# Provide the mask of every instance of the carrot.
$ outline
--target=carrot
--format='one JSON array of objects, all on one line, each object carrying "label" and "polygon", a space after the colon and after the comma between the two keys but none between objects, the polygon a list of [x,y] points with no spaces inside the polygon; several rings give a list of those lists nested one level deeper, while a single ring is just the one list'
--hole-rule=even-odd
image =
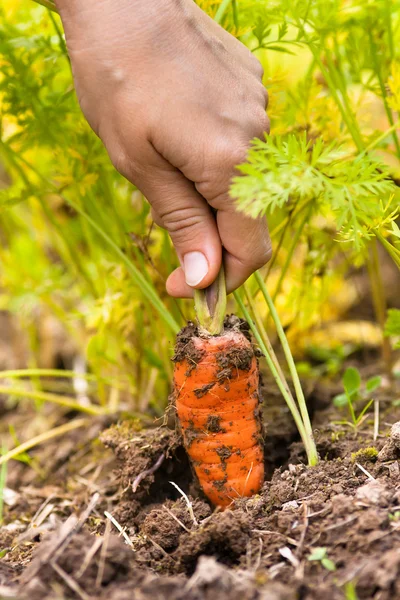
[{"label": "carrot", "polygon": [[214,505],[226,507],[235,499],[257,493],[262,485],[264,476],[261,412],[259,408],[259,378],[258,363],[250,342],[240,329],[240,319],[229,317],[228,323],[221,335],[213,336],[201,332],[191,323],[179,334],[174,359],[174,397],[176,410],[183,436],[184,444],[201,487],[205,494]]}]

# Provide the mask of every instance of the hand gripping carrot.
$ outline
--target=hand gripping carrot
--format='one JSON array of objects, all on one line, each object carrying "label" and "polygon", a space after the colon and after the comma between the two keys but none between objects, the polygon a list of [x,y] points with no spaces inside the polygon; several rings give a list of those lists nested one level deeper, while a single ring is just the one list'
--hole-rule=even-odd
[{"label": "hand gripping carrot", "polygon": [[178,336],[175,358],[174,387],[175,406],[183,436],[185,446],[202,489],[212,503],[225,508],[235,499],[257,493],[262,486],[264,475],[261,412],[259,406],[259,376],[258,365],[251,343],[240,329],[240,320],[236,317],[225,319],[225,326],[220,335],[212,335],[190,323]]}]

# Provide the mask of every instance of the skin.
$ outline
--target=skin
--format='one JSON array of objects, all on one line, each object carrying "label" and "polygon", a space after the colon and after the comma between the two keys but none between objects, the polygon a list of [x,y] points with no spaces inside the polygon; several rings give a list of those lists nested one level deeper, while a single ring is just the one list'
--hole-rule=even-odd
[{"label": "skin", "polygon": [[[213,504],[223,507],[229,506],[235,498],[254,495],[260,490],[264,479],[264,462],[261,432],[261,423],[258,410],[258,396],[259,376],[256,358],[252,355],[251,364],[248,370],[234,369],[229,379],[217,378],[224,368],[218,361],[218,357],[232,350],[252,350],[250,342],[239,332],[229,332],[222,336],[201,338],[197,337],[192,339],[193,346],[202,353],[195,367],[191,357],[175,363],[174,374],[174,387],[175,405],[186,448],[203,491]],[[199,397],[195,392],[207,384],[211,384],[209,389]],[[215,420],[210,428],[210,414]]]},{"label": "skin", "polygon": [[[232,291],[269,260],[271,250],[266,220],[254,220],[236,212],[228,191],[236,165],[245,161],[250,139],[263,136],[270,129],[266,113],[267,93],[262,83],[262,67],[248,49],[214,22],[191,0],[56,0],[64,26],[80,106],[91,127],[102,140],[116,169],[139,188],[150,202],[155,222],[168,230],[182,266],[172,273],[167,282],[167,292],[176,297],[192,297],[192,287],[203,288],[211,284],[220,269],[223,248],[228,292]],[[203,270],[199,268],[198,253],[204,255]],[[205,273],[198,283],[196,274]]]}]

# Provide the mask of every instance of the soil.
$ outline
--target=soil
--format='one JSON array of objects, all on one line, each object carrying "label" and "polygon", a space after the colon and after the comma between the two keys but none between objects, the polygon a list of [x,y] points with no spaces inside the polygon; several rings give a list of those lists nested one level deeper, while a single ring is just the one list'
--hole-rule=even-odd
[{"label": "soil", "polygon": [[[266,480],[260,493],[251,498],[241,498],[227,511],[214,510],[202,495],[192,473],[187,456],[174,429],[167,426],[144,428],[135,419],[114,424],[95,418],[90,428],[73,432],[65,441],[49,442],[30,453],[34,466],[16,462],[9,463],[3,522],[0,533],[0,598],[39,600],[84,599],[135,600],[312,600],[324,597],[330,600],[400,600],[400,465],[400,412],[393,387],[381,392],[380,428],[377,440],[373,439],[374,418],[371,412],[356,430],[343,423],[343,414],[333,409],[331,399],[340,386],[330,381],[305,386],[321,461],[316,467],[307,467],[305,454],[287,409],[266,375],[262,392],[263,399]],[[210,431],[218,431],[218,419],[210,419]]]}]

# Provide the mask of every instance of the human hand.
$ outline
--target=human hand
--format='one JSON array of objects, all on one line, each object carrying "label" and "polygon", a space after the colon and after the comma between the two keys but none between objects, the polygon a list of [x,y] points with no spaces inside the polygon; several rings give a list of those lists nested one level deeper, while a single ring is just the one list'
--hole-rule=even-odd
[{"label": "human hand", "polygon": [[182,266],[172,273],[167,282],[167,291],[175,297],[191,297],[193,287],[203,288],[212,283],[219,271],[223,248],[228,293],[238,287],[258,268],[265,264],[270,256],[270,241],[265,219],[253,220],[238,212],[227,192],[237,164],[245,161],[250,139],[262,136],[270,128],[266,114],[267,93],[261,81],[263,68],[248,49],[213,21],[191,0],[56,0],[62,18],[80,106],[92,128],[102,140],[115,167],[142,191],[150,203],[155,222],[168,230]]}]

